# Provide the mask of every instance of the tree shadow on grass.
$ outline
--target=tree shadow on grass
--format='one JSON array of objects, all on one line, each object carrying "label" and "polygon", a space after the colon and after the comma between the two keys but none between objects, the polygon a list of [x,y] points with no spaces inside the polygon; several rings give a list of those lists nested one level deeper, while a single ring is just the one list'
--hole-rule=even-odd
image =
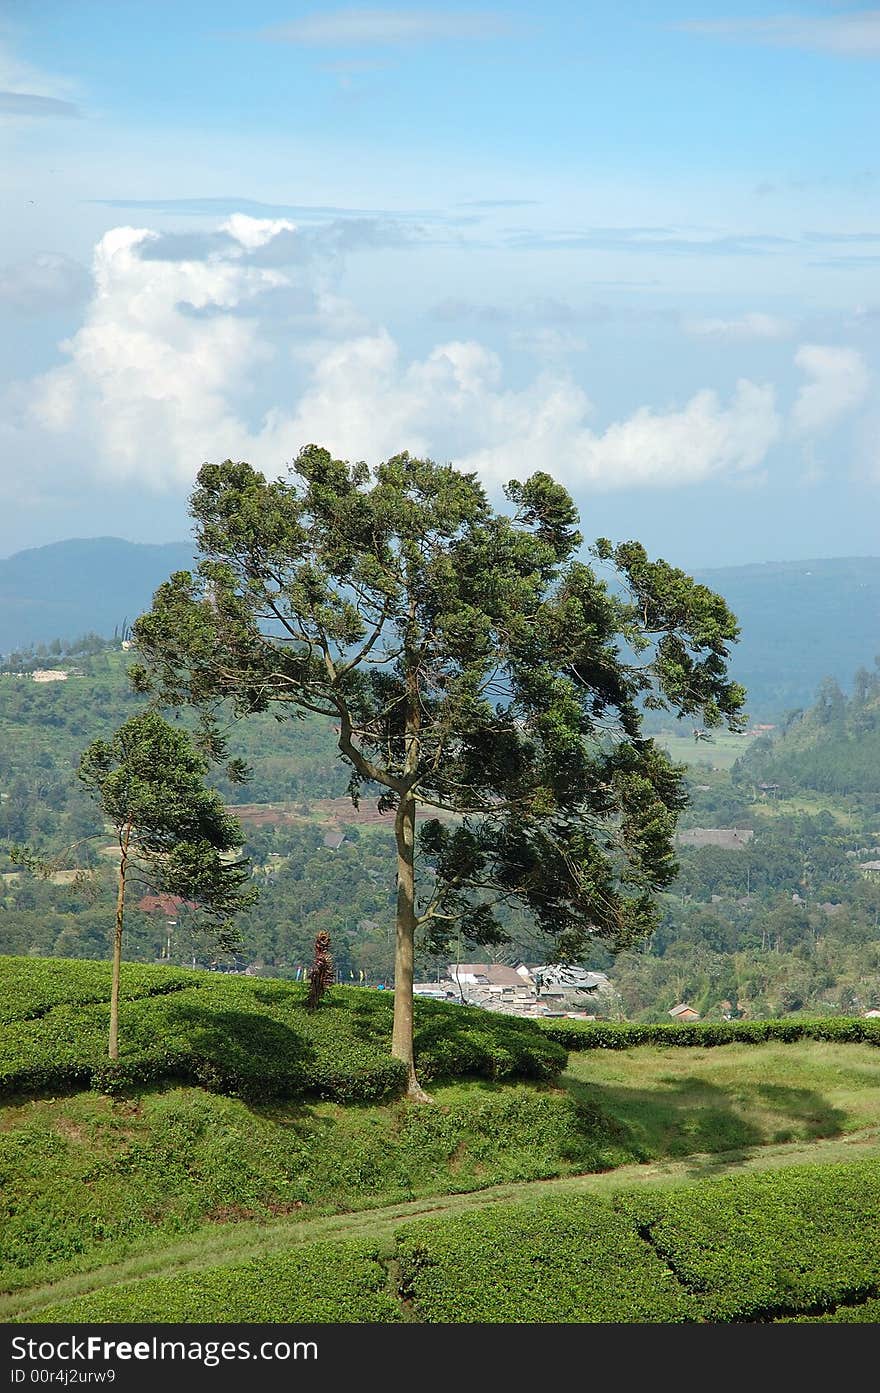
[{"label": "tree shadow on grass", "polygon": [[[256,1100],[295,1096],[309,1091],[311,1074],[317,1055],[314,1046],[294,1029],[270,1017],[246,1011],[206,1009],[193,1004],[169,1007],[166,1019],[173,1034],[176,1026],[182,1027],[180,1044],[181,1066],[184,1072],[202,1086]],[[169,1042],[172,1054],[176,1053],[175,1042]]]},{"label": "tree shadow on grass", "polygon": [[847,1115],[813,1090],[764,1084],[738,1087],[738,1096],[732,1099],[727,1090],[698,1077],[685,1077],[649,1088],[641,1088],[566,1080],[567,1090],[582,1107],[594,1110],[617,1129],[619,1141],[631,1150],[636,1161],[683,1158],[696,1153],[748,1152],[775,1142],[841,1135]]}]

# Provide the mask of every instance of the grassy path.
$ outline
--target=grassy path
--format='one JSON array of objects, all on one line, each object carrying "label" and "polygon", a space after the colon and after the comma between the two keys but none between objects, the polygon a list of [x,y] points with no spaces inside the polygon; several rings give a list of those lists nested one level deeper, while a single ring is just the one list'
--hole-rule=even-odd
[{"label": "grassy path", "polygon": [[351,1238],[389,1239],[403,1223],[428,1216],[440,1217],[501,1202],[520,1202],[568,1194],[605,1193],[641,1185],[662,1187],[693,1184],[709,1178],[800,1164],[828,1164],[880,1156],[880,1126],[872,1126],[842,1137],[768,1145],[718,1153],[697,1153],[683,1158],[622,1166],[607,1172],[498,1185],[469,1193],[442,1194],[415,1201],[306,1220],[288,1218],[267,1223],[209,1224],[183,1240],[47,1284],[0,1297],[0,1321],[11,1321],[45,1307],[101,1288],[139,1279],[247,1261],[274,1251],[319,1240]]}]

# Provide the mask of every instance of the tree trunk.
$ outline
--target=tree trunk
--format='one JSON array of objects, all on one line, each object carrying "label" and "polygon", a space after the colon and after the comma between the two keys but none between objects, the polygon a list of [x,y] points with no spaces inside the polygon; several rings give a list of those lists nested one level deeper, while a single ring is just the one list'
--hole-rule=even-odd
[{"label": "tree trunk", "polygon": [[119,866],[112,967],[109,1039],[109,1058],[116,1061],[119,1055],[118,1038],[119,994],[125,895],[125,885],[129,844],[132,829],[130,822],[125,828],[121,844],[121,857]]},{"label": "tree trunk", "polygon": [[405,797],[398,808],[395,820],[395,833],[397,845],[397,883],[394,1017],[392,1043],[392,1055],[405,1063],[408,1071],[407,1096],[415,1101],[426,1102],[431,1100],[418,1083],[414,1062],[413,1029],[414,940],[416,923],[414,858],[415,802],[411,797]]}]

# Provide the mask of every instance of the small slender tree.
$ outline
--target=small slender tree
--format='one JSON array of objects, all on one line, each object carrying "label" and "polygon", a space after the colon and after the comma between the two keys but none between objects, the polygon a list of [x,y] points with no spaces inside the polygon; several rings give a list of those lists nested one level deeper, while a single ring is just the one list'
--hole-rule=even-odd
[{"label": "small slender tree", "polygon": [[[413,1055],[413,985],[415,932],[438,944],[459,924],[470,943],[498,943],[504,936],[495,913],[500,902],[520,900],[549,937],[551,957],[573,960],[597,937],[618,949],[650,933],[657,922],[655,892],[675,878],[675,819],[686,798],[683,774],[641,729],[644,706],[693,716],[707,729],[722,723],[741,729],[745,690],[727,679],[726,660],[738,626],[723,599],[664,561],[651,562],[639,543],[596,542],[592,555],[617,575],[614,591],[577,555],[582,544],[576,509],[565,489],[544,472],[506,486],[511,512],[495,512],[475,476],[401,453],[371,471],[310,445],[301,451],[288,479],[268,480],[246,463],[204,464],[191,503],[202,558],[195,573],[177,572],[160,589],[132,632],[142,662],[131,671],[134,684],[173,706],[189,703],[207,713],[226,700],[239,717],[272,707],[279,718],[315,712],[333,721],[354,804],[367,789],[393,818],[397,880],[395,995],[392,1053],[407,1064],[410,1097],[422,1099]],[[426,871],[416,883],[416,812],[424,818],[418,840]]]},{"label": "small slender tree", "polygon": [[115,830],[119,848],[110,1009],[109,1058],[119,1058],[119,1001],[124,919],[129,872],[135,869],[146,876],[154,889],[181,897],[204,911],[221,948],[230,948],[236,939],[228,920],[236,910],[254,901],[256,892],[248,887],[250,868],[246,862],[224,860],[222,854],[239,849],[245,840],[238,821],[226,811],[219,794],[203,784],[209,763],[185,731],[170,724],[152,709],[126,721],[109,740],[97,739],[83,752],[77,773]]}]

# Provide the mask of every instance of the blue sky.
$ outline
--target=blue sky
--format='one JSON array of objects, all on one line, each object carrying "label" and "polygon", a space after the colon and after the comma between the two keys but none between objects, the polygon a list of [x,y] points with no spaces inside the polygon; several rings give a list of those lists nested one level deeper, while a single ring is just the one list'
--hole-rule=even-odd
[{"label": "blue sky", "polygon": [[275,476],[309,439],[373,462],[405,447],[478,470],[497,498],[504,480],[544,467],[566,481],[582,508],[586,534],[642,538],[653,552],[685,566],[879,552],[880,164],[876,161],[880,9],[825,3],[674,3],[343,6],[275,3],[10,0],[0,6],[0,445],[0,554],[77,534],[165,540],[187,535],[186,494],[203,458],[246,457]]}]

